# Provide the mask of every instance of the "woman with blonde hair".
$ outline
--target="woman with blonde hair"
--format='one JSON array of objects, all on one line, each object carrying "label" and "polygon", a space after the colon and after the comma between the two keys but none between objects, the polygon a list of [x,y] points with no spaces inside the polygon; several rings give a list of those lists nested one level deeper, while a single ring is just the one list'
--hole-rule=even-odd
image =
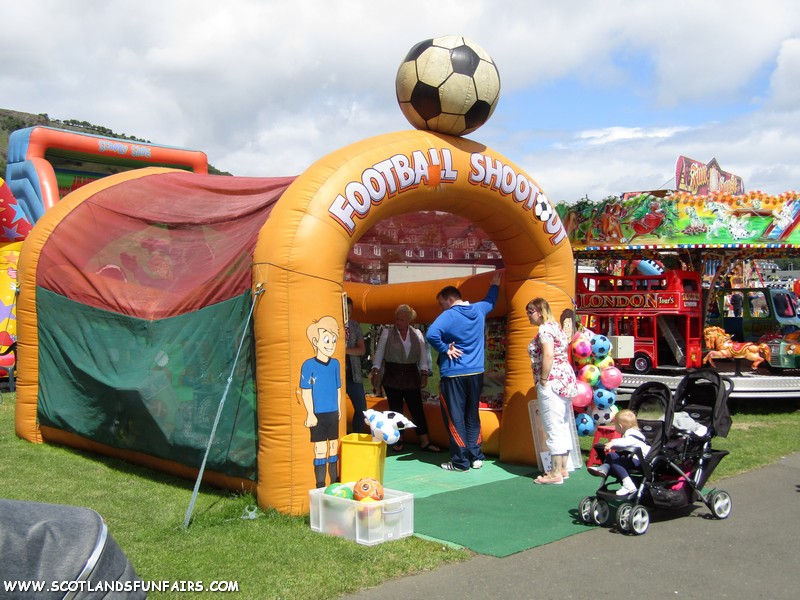
[{"label": "woman with blonde hair", "polygon": [[[439,453],[439,449],[429,441],[427,422],[422,401],[422,390],[427,384],[427,378],[429,371],[427,347],[421,332],[415,328],[410,326],[416,317],[416,311],[407,304],[401,304],[395,310],[395,325],[384,328],[378,340],[370,378],[374,388],[382,386],[386,395],[390,410],[403,414],[403,402],[407,404],[420,441],[421,450]],[[394,451],[399,452],[403,450],[403,443],[402,439],[393,446]],[[381,366],[384,373],[379,381]]]},{"label": "woman with blonde hair", "polygon": [[549,303],[543,298],[535,298],[528,303],[526,310],[530,323],[539,327],[537,334],[530,343],[528,349],[538,396],[543,425],[547,436],[547,446],[551,456],[551,470],[533,480],[538,484],[562,484],[564,479],[568,477],[568,456],[572,448],[572,439],[569,407],[572,397],[577,394],[576,377],[568,358],[569,340],[551,310]]}]

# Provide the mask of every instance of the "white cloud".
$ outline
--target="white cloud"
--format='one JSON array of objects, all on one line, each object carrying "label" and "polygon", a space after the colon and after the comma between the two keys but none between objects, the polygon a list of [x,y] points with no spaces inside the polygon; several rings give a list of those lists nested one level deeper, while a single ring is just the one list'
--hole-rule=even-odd
[{"label": "white cloud", "polygon": [[582,131],[577,133],[576,138],[581,144],[590,145],[603,145],[616,142],[638,140],[662,140],[671,138],[677,133],[688,130],[688,127],[656,128],[649,129],[637,127],[633,128],[627,127],[610,127],[608,128]]},{"label": "white cloud", "polygon": [[777,65],[770,80],[770,106],[779,109],[797,110],[800,106],[800,87],[798,83],[800,79],[800,38],[791,38],[783,41],[777,60]]},{"label": "white cloud", "polygon": [[[705,161],[717,156],[724,168],[742,174],[747,185],[776,193],[795,186],[797,149],[791,138],[797,124],[800,15],[789,0],[696,2],[679,0],[667,3],[609,0],[598,6],[579,1],[406,0],[265,2],[257,0],[116,0],[112,2],[32,0],[4,5],[4,32],[0,44],[5,66],[0,76],[5,108],[87,121],[158,143],[204,150],[214,166],[241,176],[295,175],[326,154],[355,141],[408,126],[394,100],[394,73],[408,49],[424,38],[453,33],[466,34],[490,52],[500,68],[504,96],[491,122],[471,135],[523,166],[553,197],[572,200],[661,185],[669,177],[679,153]],[[524,110],[536,98],[539,113]],[[574,120],[562,107],[575,105]]]}]

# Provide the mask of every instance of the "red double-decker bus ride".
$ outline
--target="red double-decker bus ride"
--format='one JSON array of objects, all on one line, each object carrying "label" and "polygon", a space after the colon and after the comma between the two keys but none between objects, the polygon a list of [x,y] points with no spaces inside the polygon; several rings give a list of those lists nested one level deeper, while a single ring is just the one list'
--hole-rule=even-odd
[{"label": "red double-decker bus ride", "polygon": [[620,366],[644,375],[655,368],[694,368],[702,365],[702,331],[703,327],[701,278],[697,272],[671,270],[657,275],[633,275],[621,276],[585,273],[578,273],[576,285],[577,312],[584,324],[592,331],[612,338],[623,337],[617,341],[621,346],[627,335],[632,337],[633,352],[631,357],[617,357],[616,362]]}]

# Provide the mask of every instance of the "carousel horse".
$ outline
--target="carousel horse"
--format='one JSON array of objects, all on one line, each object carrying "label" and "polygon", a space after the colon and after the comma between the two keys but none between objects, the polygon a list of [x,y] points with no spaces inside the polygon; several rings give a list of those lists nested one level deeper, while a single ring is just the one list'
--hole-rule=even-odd
[{"label": "carousel horse", "polygon": [[714,359],[737,359],[741,358],[751,361],[751,369],[755,370],[764,362],[769,362],[770,356],[770,350],[768,345],[764,343],[757,344],[750,342],[736,342],[732,340],[732,335],[720,327],[714,326],[704,328],[704,335],[705,345],[710,350],[703,360],[703,364],[708,363],[715,368]]}]

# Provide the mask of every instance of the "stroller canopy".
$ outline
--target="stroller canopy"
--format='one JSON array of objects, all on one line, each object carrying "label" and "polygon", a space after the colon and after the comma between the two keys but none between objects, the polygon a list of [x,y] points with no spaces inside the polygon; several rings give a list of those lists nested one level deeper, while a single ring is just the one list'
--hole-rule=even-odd
[{"label": "stroller canopy", "polygon": [[640,429],[646,437],[651,449],[647,456],[652,456],[660,450],[665,442],[664,438],[668,429],[667,424],[672,422],[673,414],[673,395],[668,386],[662,382],[646,382],[635,389],[630,398],[629,408],[636,414]]},{"label": "stroller canopy", "polygon": [[688,373],[679,383],[675,392],[676,411],[697,412],[707,415],[707,421],[713,435],[726,438],[732,424],[728,403],[728,399],[734,385],[732,380],[712,369],[700,369]]}]

